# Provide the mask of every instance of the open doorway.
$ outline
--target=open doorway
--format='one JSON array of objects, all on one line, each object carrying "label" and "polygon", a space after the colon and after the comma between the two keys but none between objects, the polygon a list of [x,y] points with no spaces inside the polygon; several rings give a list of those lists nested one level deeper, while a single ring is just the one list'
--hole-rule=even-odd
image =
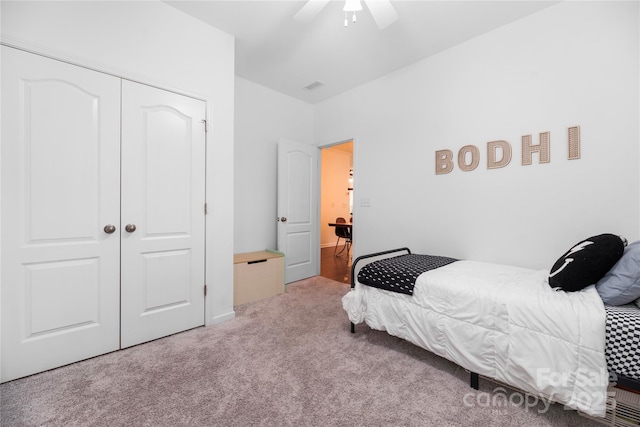
[{"label": "open doorway", "polygon": [[[350,283],[352,253],[350,246],[353,236],[352,228],[353,208],[353,140],[321,148],[321,163],[320,180],[321,184],[320,201],[320,264],[321,276],[345,283]],[[329,224],[335,224],[340,217],[346,221],[347,227],[330,226]],[[345,233],[348,229],[349,234],[345,239]]]}]

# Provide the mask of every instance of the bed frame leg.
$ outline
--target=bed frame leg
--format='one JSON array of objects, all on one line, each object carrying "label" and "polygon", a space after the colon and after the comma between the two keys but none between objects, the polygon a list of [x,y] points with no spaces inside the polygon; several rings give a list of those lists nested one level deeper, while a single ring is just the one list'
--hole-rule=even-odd
[{"label": "bed frame leg", "polygon": [[355,325],[352,321],[351,324],[351,333],[355,333]]},{"label": "bed frame leg", "polygon": [[479,374],[472,372],[470,374],[470,385],[473,389],[478,390],[479,390]]}]

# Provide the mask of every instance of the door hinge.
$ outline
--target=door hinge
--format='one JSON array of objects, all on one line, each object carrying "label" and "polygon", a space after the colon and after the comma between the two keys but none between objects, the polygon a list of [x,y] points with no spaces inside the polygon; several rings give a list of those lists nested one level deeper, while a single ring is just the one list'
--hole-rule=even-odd
[{"label": "door hinge", "polygon": [[201,121],[204,125],[205,133],[209,132],[208,131],[208,124],[206,119],[202,119]]},{"label": "door hinge", "polygon": [[204,205],[204,214],[207,215],[208,213],[208,205],[206,202]]},{"label": "door hinge", "polygon": [[207,286],[205,283],[204,288],[204,295],[206,298],[207,292]]}]

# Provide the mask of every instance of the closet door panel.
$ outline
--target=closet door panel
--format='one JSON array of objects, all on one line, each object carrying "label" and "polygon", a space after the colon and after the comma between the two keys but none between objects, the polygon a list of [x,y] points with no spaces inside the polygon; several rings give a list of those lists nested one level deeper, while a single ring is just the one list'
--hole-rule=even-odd
[{"label": "closet door panel", "polygon": [[120,204],[120,134],[120,79],[7,47],[2,47],[2,150],[1,155],[2,191],[1,246],[2,284],[2,382],[114,350],[119,347],[119,236],[104,232],[104,225],[111,224],[119,228]]},{"label": "closet door panel", "polygon": [[204,269],[205,135],[204,131],[205,105],[202,101],[124,80],[123,85],[122,172],[122,226],[135,226],[135,230],[122,229],[122,348],[188,329],[204,324]]}]

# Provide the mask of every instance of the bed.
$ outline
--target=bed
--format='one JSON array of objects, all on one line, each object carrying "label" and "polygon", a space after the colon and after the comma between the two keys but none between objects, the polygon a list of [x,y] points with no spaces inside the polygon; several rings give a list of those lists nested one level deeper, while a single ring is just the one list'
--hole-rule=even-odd
[{"label": "bed", "polygon": [[471,386],[477,389],[479,378],[484,377],[580,411],[588,416],[604,417],[611,406],[610,382],[632,391],[639,390],[640,381],[638,339],[640,335],[640,308],[633,304],[611,307],[605,305],[594,284],[572,292],[558,292],[550,286],[550,272],[490,263],[413,254],[407,247],[360,256],[353,262],[351,290],[343,297],[342,304],[351,322],[351,332],[355,332],[355,325],[363,322],[373,329],[380,330],[409,341],[457,364],[471,373]]}]

